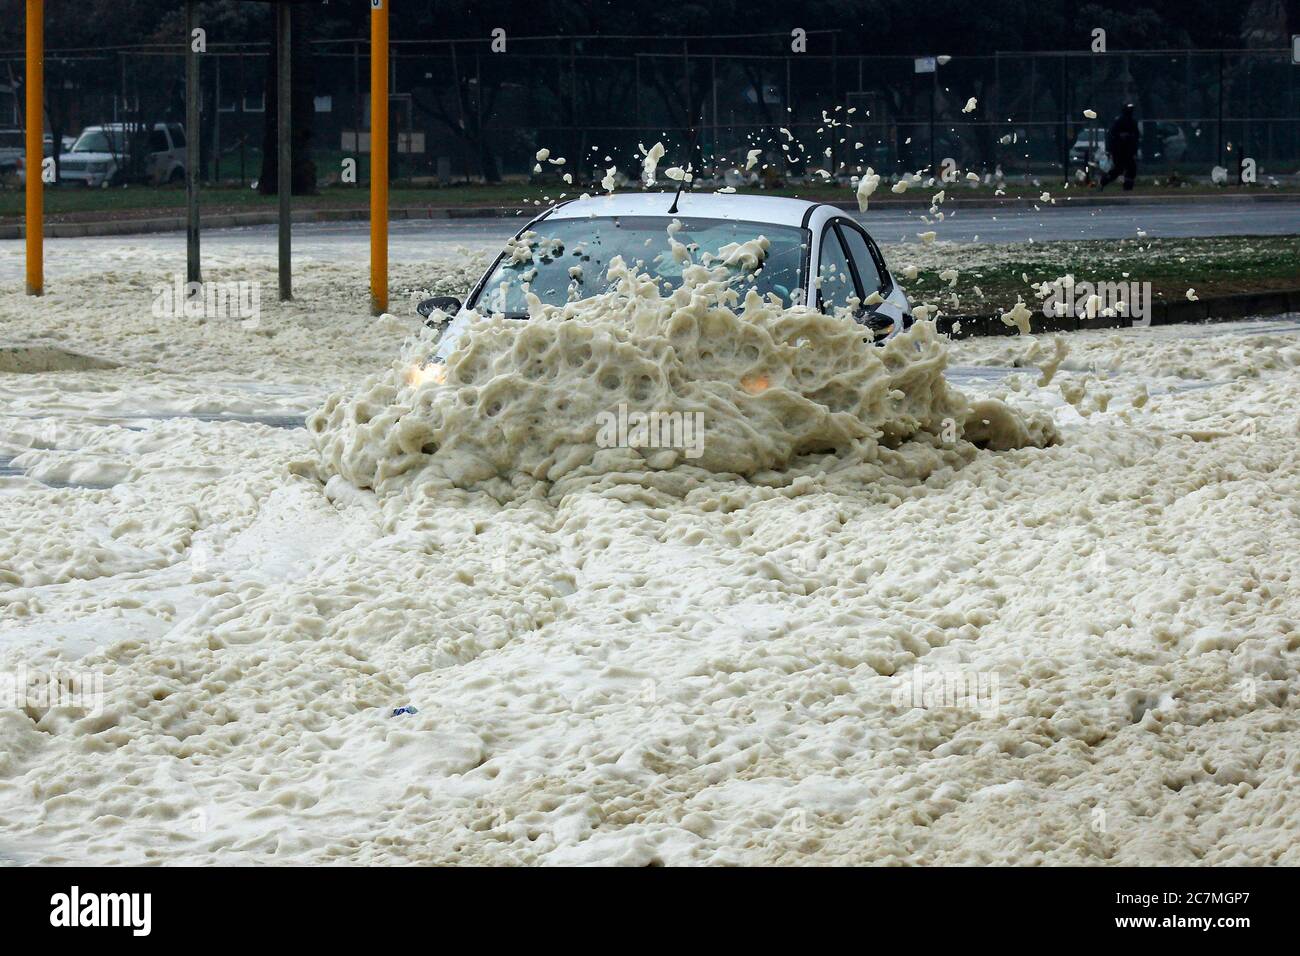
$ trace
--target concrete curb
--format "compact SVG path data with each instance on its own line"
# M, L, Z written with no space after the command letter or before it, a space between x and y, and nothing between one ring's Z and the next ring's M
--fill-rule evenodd
M1300 192L1261 192L1257 194L1146 195L1142 196L1108 195L1065 196L1065 204L1079 207L1146 205L1180 202L1206 203L1239 202L1300 202ZM145 218L45 224L45 236L52 238L63 238L160 233L186 230L185 217L179 215ZM543 207L512 207L490 206L465 207L411 206L390 209L390 220L397 220L530 217ZM278 217L275 211L202 215L201 226L204 230L276 224ZM966 209L1030 206L1041 201L1032 197L1013 197L961 196L960 187L949 186L953 206ZM292 221L298 223L369 221L369 209L301 209L293 212ZM872 199L871 209L929 209L930 198ZM25 224L0 224L0 240L25 238ZM856 200L847 199L826 203L844 210L857 210Z
M1204 322L1225 322L1256 316L1300 311L1300 288L1287 290L1221 295L1195 301L1153 302L1151 309L1150 325L1157 326ZM936 322L938 330L957 339L973 337L1009 336L1018 334L1016 327L1006 325L996 313L952 317L940 316ZM1072 317L1046 317L1036 312L1031 321L1032 334L1046 334L1084 330L1128 328L1135 327L1129 318L1099 316L1093 319L1080 319ZM959 331L953 332L953 323L958 323Z

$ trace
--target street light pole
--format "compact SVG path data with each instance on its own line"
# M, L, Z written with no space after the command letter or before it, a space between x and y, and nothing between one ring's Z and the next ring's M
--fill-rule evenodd
M44 111L43 96L44 74L43 0L26 0L26 88L25 171L26 291L28 295L38 296L43 294L43 123Z
M388 309L388 201L389 179L388 158L389 56L388 11L385 0L371 0L371 137L370 192L371 312L375 315L382 315ZM481 88L475 95L481 99Z

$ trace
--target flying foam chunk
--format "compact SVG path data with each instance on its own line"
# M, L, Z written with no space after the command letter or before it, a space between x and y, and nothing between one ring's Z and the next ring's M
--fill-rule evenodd
M868 206L868 199L877 190L881 177L869 166L859 181L856 192L856 197L860 211L866 212Z

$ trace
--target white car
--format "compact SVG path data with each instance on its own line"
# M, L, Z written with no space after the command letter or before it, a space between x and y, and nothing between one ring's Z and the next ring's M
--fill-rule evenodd
M1070 160L1075 164L1082 166L1090 164L1097 167L1107 166L1108 162L1108 155L1106 149L1106 129L1099 127L1086 127L1079 132L1070 150Z
M91 187L101 187L121 183L126 173L130 144L129 140L137 128L127 124L115 123L85 128L77 138L70 151L59 157L59 181L63 183L79 183ZM148 132L147 156L145 174L151 184L182 182L184 178L187 151L184 129L180 124L155 123Z
M774 292L786 306L806 304L825 312L849 306L857 322L871 329L875 341L883 342L912 324L911 304L891 275L876 243L850 214L830 205L790 198L742 196L713 193L683 193L673 214L674 193L637 193L578 199L553 206L518 232L516 240L533 231L544 253L523 264L502 252L462 302L450 295L423 300L416 310L427 319L435 309L453 316L438 342L432 361L445 361L468 326L480 316L498 314L521 320L529 318L523 288L526 274L531 272L529 288L544 304L562 306L569 300L571 282L592 296L606 290L606 267L615 255L640 267L669 288L680 284L682 265L669 253L669 227L675 219L682 224L672 237L702 253L716 253L723 246L765 236L770 244L761 269L737 285L740 292L752 286L763 296Z
M25 130L19 128L15 129L0 130L0 180L11 175L16 177L16 182L21 185L26 183L26 157ZM43 157L47 158L53 155L53 134L45 133L42 138L43 148ZM66 153L75 142L75 137L63 136L60 141L61 145L61 152Z

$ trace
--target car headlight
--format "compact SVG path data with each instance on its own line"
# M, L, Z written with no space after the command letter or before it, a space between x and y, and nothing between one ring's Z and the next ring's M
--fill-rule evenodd
M440 385L445 383L447 371L445 364L435 359L429 359L411 366L406 370L405 377L406 383L413 388L418 388L428 382L432 382Z

